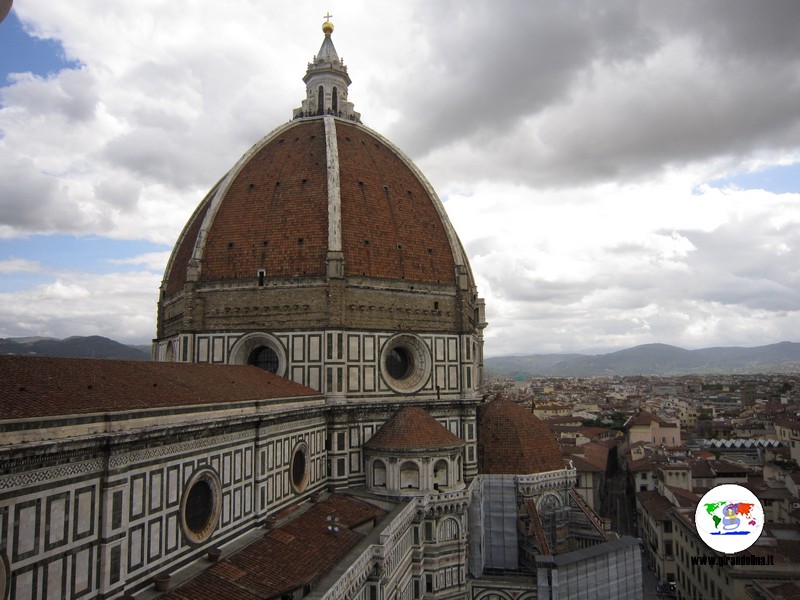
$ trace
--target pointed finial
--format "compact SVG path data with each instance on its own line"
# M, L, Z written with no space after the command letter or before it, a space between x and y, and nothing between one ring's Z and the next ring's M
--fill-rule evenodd
M333 32L334 28L333 24L330 22L330 18L333 16L329 13L323 17L327 20L322 24L322 29L326 36L331 34Z

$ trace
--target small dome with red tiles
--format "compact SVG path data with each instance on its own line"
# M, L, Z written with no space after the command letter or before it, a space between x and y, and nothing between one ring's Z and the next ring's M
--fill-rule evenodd
M411 451L435 449L434 450L459 448L465 445L464 441L447 429L422 408L416 407L405 407L396 413L364 444L365 448L371 450L394 451Z
M564 461L555 439L544 423L521 405L501 397L497 398L479 407L477 420L478 430L478 472L482 474L506 474L525 475L563 469Z

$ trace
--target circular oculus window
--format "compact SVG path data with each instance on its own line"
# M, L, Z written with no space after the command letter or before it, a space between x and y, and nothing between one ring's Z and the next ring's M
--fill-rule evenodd
M264 333L257 332L248 334L237 340L230 350L230 360L231 364L244 365L249 364L281 376L285 375L287 364L286 352L281 344L274 336Z
M184 534L191 544L199 544L207 540L215 530L219 521L221 510L221 483L217 474L212 469L201 469L192 475L184 488L181 503L181 526Z
M0 600L7 600L10 588L10 569L8 560L4 552L0 552Z
M294 489L298 493L303 491L307 486L309 478L309 471L308 448L306 442L301 442L295 446L292 453L291 464L291 482Z
M387 341L381 352L380 362L381 372L389 387L397 393L414 393L420 390L429 379L431 371L431 364L430 353L423 340L416 336L409 334L399 334Z

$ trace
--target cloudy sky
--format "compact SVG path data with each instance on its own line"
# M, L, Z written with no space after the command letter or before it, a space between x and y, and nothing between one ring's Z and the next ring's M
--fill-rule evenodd
M793 0L661 0L421 1L346 0L275 2L244 0L211 3L195 0L18 0L0 27L0 337L104 335L129 343L148 343L154 334L157 291L168 254L187 218L208 190L254 142L288 119L306 93L301 77L322 42L322 16L331 11L335 45L353 80L349 95L365 124L389 137L415 160L437 189L466 248L487 309L486 354L608 351L654 341L692 348L715 346L753 346L800 338L800 2Z

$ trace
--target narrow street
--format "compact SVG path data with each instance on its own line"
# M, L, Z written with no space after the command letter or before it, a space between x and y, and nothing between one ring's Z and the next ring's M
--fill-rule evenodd
M626 476L624 472L620 471L606 481L606 491L607 495L606 500L608 504L606 514L610 514L612 521L612 529L622 535L635 537L639 537L636 528L633 499L627 495L626 480Z
M635 511L635 499L628 493L626 475L624 471L620 471L606 480L605 514L610 515L612 522L612 529L622 536L640 537L637 529ZM655 573L648 567L647 554L642 552L642 566L643 600L662 600L675 597L661 594L657 591L658 582Z

